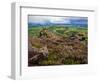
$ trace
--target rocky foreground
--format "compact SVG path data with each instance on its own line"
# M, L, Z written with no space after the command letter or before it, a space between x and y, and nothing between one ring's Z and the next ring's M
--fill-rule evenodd
M86 64L88 63L87 52L87 43L86 39L83 34L77 33L73 35L67 36L69 37L64 37L56 34L46 29L42 29L44 30L41 30L38 37L34 36L33 37L29 37L28 42L28 65L30 66L34 66L49 65L56 65L71 64Z

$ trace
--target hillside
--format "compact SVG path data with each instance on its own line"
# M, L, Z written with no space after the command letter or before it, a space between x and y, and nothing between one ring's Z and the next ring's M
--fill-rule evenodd
M41 28L43 27L31 28L30 27L29 32L28 45L29 45L28 50L28 64L29 66L33 66L50 65L55 65L72 64L86 64L88 63L87 56L87 29L81 28L66 28L62 26L63 27L53 26L55 27L51 26L53 27Z

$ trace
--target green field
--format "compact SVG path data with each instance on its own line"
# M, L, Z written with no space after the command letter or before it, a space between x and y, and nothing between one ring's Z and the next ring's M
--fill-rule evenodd
M89 30L85 27L81 27L69 26L65 26L56 25L52 26L40 26L28 27L28 46L29 44L28 49L28 65L31 66L54 65L60 65L77 64L86 64L88 63L87 46L88 42L87 44L88 39L87 34L88 34L87 30Z

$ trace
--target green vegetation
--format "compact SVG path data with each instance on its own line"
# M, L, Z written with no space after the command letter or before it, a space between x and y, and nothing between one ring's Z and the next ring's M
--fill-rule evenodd
M37 27L29 27L28 30L28 45L29 43L28 52L28 61L29 59L28 64L29 66L33 66L50 65L55 65L72 64L86 64L88 63L87 56L87 39L88 41L87 33L88 35L87 30L87 28L83 27L77 28L79 27L75 27L69 26L71 27L63 26L47 26L41 27L43 26L39 26Z

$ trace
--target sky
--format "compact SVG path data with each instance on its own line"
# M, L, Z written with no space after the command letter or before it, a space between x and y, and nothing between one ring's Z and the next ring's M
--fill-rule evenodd
M35 16L31 15L29 16L28 17L28 23L37 24L45 25L46 24L87 24L88 19L86 18L88 17L65 17L51 16Z

